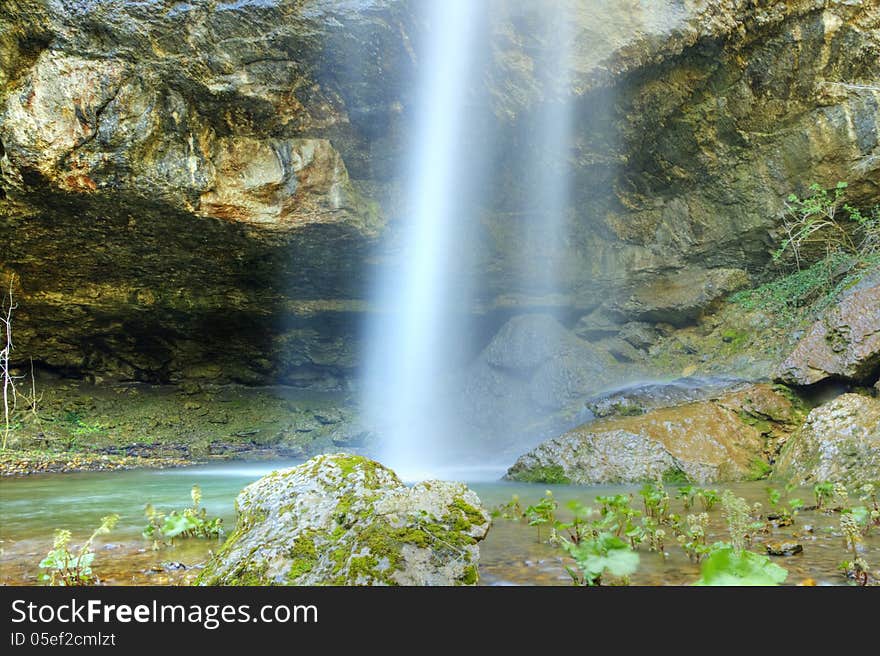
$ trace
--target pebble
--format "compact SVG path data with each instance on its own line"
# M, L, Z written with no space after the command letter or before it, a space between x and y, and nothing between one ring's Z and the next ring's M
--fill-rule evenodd
M765 544L768 555L781 556L789 556L803 552L803 546L795 541L785 540L773 541Z

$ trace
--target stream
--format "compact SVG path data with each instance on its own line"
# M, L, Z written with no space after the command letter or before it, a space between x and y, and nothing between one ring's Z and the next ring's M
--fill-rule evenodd
M95 572L107 585L156 585L189 583L197 575L199 566L220 543L212 540L179 540L175 546L154 551L140 533L145 524L143 505L148 502L165 512L190 505L190 487L199 484L209 515L222 517L228 532L235 526L234 498L243 487L274 469L290 466L296 462L279 461L270 463L235 462L175 469L90 473L55 474L9 479L0 481L0 583L7 585L32 585L40 583L38 563L51 546L54 529L67 528L73 532L73 544L80 544L109 512L121 516L115 531L96 542ZM568 585L570 581L558 548L539 540L535 526L497 518L481 548L480 573L482 585ZM836 567L846 556L836 514L802 510L793 526L777 529L755 540L753 550L763 552L763 541L795 538L805 549L796 556L773 558L789 570L788 585L811 579L818 584L845 585L846 580ZM472 469L440 473L443 478L466 480L488 509L508 501L516 493L525 505L539 500L549 487L562 508L572 498L591 505L596 496L626 492L634 494L633 507L640 505L637 486L548 486L497 481L503 471ZM636 585L681 585L693 583L699 577L699 566L689 561L670 535L666 558L640 547L641 565L630 581ZM724 485L752 503L761 502L767 511L766 481ZM866 561L875 568L880 560L880 532L875 530L864 542ZM726 538L720 505L711 510L710 542ZM671 487L672 512L684 512ZM792 494L812 503L811 490Z

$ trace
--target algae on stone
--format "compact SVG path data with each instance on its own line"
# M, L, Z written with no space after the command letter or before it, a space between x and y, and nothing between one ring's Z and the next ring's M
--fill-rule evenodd
M490 521L477 496L463 484L429 480L407 488L392 471L362 456L335 454L318 456L296 467L271 473L244 489L235 502L240 519L235 531L205 567L197 582L207 585L471 585L477 583L478 544L488 533Z

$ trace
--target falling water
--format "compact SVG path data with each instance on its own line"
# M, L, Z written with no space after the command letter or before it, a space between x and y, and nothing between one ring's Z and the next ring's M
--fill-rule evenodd
M570 188L569 154L572 142L573 110L570 95L570 64L572 40L572 16L563 3L557 3L541 15L538 29L541 45L536 57L536 74L543 88L543 101L525 125L527 147L522 150L527 161L520 162L526 172L522 177L524 231L520 239L519 274L522 291L528 296L558 297L563 291L560 281L562 256L565 247Z
M443 403L450 396L445 388L449 363L455 361L463 339L463 323L450 318L461 312L465 294L455 281L462 264L459 258L470 217L465 215L463 194L468 190L469 158L463 136L466 128L469 90L477 86L483 3L470 0L446 0L426 4L429 37L419 62L419 87L415 114L414 137L403 178L406 186L406 214L402 218L401 265L390 269L378 282L375 303L382 310L368 330L364 403L369 422L381 433L382 460L409 478L422 476L438 463L444 435L453 430L454 410Z

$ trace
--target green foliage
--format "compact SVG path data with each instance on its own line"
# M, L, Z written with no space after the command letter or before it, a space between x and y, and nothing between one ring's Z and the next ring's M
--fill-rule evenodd
M490 514L494 518L499 518L507 520L519 521L525 517L518 495L513 495L510 501L504 504L500 504L493 509Z
M570 484L571 480L567 477L563 468L558 465L549 465L547 466L540 466L531 468L526 471L517 474L517 480L530 483L557 484Z
M669 505L670 499L668 494L662 484L658 482L648 482L640 489L639 494L643 499L645 515L654 519L662 523L665 519L669 511Z
M796 517L799 511L804 505L803 501L798 498L789 498L789 494L795 487L788 484L783 491L773 487L766 487L769 502L774 511L768 515L768 519L777 527L789 526L794 523Z
M709 518L708 514L704 512L697 515L691 514L686 515L684 526L678 523L674 526L677 541L684 550L690 560L699 563L710 551L707 541L707 533Z
M769 557L749 551L735 548L729 545L718 545L718 548L713 548L711 552L701 565L701 576L695 585L704 586L775 586L784 582L788 574L787 570L771 562Z
M752 537L758 533L766 531L766 525L759 515L760 503L750 508L745 500L735 495L729 490L724 490L721 496L722 512L727 522L731 545L738 551L744 551L747 545L751 544Z
M219 538L223 533L221 518L208 518L206 508L200 507L201 497L201 488L194 484L191 490L192 507L186 508L182 511L175 510L166 515L156 510L152 504L146 504L145 513L149 523L142 532L143 537L153 541L153 549L158 549L163 546L174 546L174 538Z
M853 580L859 585L867 585L869 581L869 566L859 550L859 546L863 540L862 531L858 516L850 510L841 513L840 520L840 527L844 537L849 557L840 564L840 569L844 571L847 577Z
M638 569L639 555L624 541L611 533L603 532L589 539L583 539L576 543L566 540L561 540L561 547L575 562L579 570L566 568L575 584L590 586L601 585L605 575L626 578Z
M81 586L95 584L98 581L91 568L95 555L92 545L97 536L109 533L115 526L118 520L118 515L112 514L102 518L102 522L99 526L75 553L70 548L70 540L72 536L70 531L62 529L56 531L52 548L38 566L48 571L41 576L42 580L53 586Z
M718 502L719 502L720 498L717 490L706 488L696 488L696 496L699 500L704 510L707 512L711 511Z
M749 463L748 480L761 480L769 477L772 471L771 466L761 458L756 457Z
M868 515L866 521L869 530L871 526L880 526L880 502L878 502L878 484L868 482L861 484L859 488L860 495L859 499L867 504L866 510Z
M526 508L525 512L525 516L530 526L536 526L538 533L538 541L541 542L541 526L547 524L553 525L555 518L555 511L558 505L550 490L546 490L545 495L539 502Z
M834 489L833 483L827 482L821 482L814 485L813 490L816 502L817 509L825 509L833 497Z
M868 212L843 202L848 184L840 181L833 189L827 190L817 184L810 185L810 195L802 199L795 195L788 196L782 227L785 235L773 256L775 263L792 268L793 272L752 290L746 290L733 295L730 300L749 309L760 309L788 316L815 303L822 307L829 305L841 291L856 282L867 272L880 264L880 205Z

